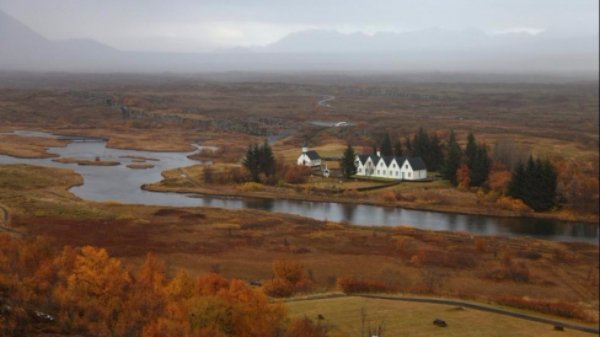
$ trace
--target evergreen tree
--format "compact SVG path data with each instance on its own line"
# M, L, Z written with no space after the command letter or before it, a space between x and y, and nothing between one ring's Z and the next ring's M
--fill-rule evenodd
M469 132L467 139L467 144L465 149L465 153L467 164L469 167L471 166L476 154L477 150L477 145L475 141L475 138L472 132Z
M461 162L461 150L456 140L455 133L451 131L449 140L447 146L447 152L446 159L442 168L441 172L444 178L450 181L453 185L457 185L456 173L460 166Z
M519 162L515 168L512 174L511 180L508 186L508 195L517 198L522 198L525 179L526 179L526 171L525 166L523 162Z
M345 178L348 178L356 174L356 170L357 170L355 163L356 155L351 145L349 144L344 152L341 164L342 173Z
M421 127L418 131L413 137L412 146L411 156L422 157L425 161L425 158L429 152L430 148L430 142L429 137L426 131ZM429 165L427 161L424 162Z
M385 133L382 139L380 146L381 155L384 156L392 156L394 152L392 146L389 134Z
M251 176L254 181L258 181L260 172L259 157L259 149L258 145L254 144L255 145L249 145L243 162L244 167L249 171Z
M425 162L430 170L435 171L440 170L444 162L444 155L439 137L434 133L429 139L428 152L425 158L428 160Z
M413 156L413 150L411 141L409 137L405 137L405 142L406 154L404 155L409 156Z
M260 165L260 172L264 173L267 176L272 176L275 172L275 159L271 149L266 139L263 145L260 149L259 161Z
M481 186L487 179L489 173L490 167L490 160L488 156L487 147L483 144L476 146L475 154L471 162L470 169L471 174L470 177L470 182L471 186Z
M541 192L541 202L540 202L542 210L549 210L555 206L556 193L558 173L555 168L549 160L545 160L540 162L540 170L542 178L542 183L539 187Z
M402 147L402 143L399 141L397 141L394 146L394 155L399 157L403 155Z

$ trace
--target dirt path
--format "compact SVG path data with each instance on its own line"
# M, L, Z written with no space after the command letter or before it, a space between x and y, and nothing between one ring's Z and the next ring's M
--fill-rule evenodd
M201 187L199 183L194 180L187 172L184 168L178 168L178 172L179 171L181 176L183 176L195 187Z
M600 329L578 324L569 323L553 319L540 317L518 312L511 311L485 305L457 300L429 298L397 296L375 295L363 294L365 295L356 295L360 297L377 299L401 301L429 303L437 304L454 305L477 310L489 312L542 323L550 324L554 326L561 326L565 328L596 334L600 334Z
M8 232L20 235L24 234L10 227L11 217L10 219L10 214L5 206L1 205L0 206L0 232Z
M326 96L317 103L319 106L326 107L330 108L331 106L328 102L335 100L335 96L327 95L329 96Z

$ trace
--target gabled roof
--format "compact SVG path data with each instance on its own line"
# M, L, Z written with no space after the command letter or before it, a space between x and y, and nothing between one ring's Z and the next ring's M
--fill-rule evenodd
M307 151L306 154L309 158L311 160L317 160L322 158L320 156L316 151L312 150L311 151Z
M381 158L383 159L386 166L389 167L391 164L395 159L399 166L404 162L405 157L389 156L385 156Z
M369 157L369 155L357 155L357 159L358 159L360 163L364 165Z
M417 171L418 170L426 170L426 166L424 162L421 158L422 157L409 157L405 159L409 160L408 161L413 170Z
M363 166L369 158L370 158L374 165L377 165L380 159L381 158L376 156L376 155L371 154L369 155L357 155L358 159Z

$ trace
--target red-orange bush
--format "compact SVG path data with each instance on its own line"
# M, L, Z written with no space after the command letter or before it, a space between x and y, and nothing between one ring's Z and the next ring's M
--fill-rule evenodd
M532 299L510 296L502 296L495 299L498 304L536 311L568 318L573 318L577 319L590 320L590 317L588 316L583 308L575 304L559 301L550 301L546 300Z
M304 166L286 166L282 176L285 182L292 184L298 184L305 183L311 174L311 168Z
M311 282L306 275L303 264L297 261L285 260L276 260L273 264L273 279L264 283L263 288L267 295L275 297L288 297L296 293L308 290L311 286Z
M345 293L349 294L354 293L382 292L389 292L392 290L380 281L368 279L359 279L351 277L342 277L337 279L337 283L338 287Z

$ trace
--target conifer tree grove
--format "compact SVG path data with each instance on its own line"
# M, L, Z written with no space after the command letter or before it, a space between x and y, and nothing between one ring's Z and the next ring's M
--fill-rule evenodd
M519 163L513 172L511 180L508 187L508 194L513 197L521 199L526 204L536 211L541 211L548 210L554 207L556 194L557 180L558 175L556 170L549 160L534 159L530 156L526 164Z
M394 156L402 156L403 154L402 143L399 141L397 141L394 146Z
M462 155L460 147L457 142L455 135L451 130L449 140L447 146L447 152L445 161L441 171L442 176L446 179L450 181L453 185L457 185L457 170L459 169L461 162L461 155Z
M488 155L486 144L477 144L474 135L470 132L467 139L467 143L465 151L466 163L470 171L470 186L481 186L487 179L491 165L491 161Z
M269 144L265 141L262 146L255 144L248 147L243 163L244 167L249 171L251 176L254 181L259 181L261 173L267 176L270 176L274 174L276 166L275 159Z
M392 146L390 137L388 133L385 133L381 142L380 149L381 155L384 156L391 156L394 154Z

